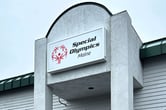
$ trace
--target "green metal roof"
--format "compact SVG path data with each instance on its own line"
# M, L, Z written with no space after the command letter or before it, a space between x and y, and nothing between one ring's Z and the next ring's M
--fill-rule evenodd
M155 56L162 55L166 54L166 38L161 38L163 39L159 39L154 41L148 42L143 44L140 50L140 55L141 59L143 59Z
M10 79L1 80L0 83L0 92L13 89L22 87L29 86L34 84L34 73L32 73L34 72L23 75L15 77L9 78Z
M16 88L20 88L22 87L34 85L34 72L30 73L23 75L18 76L3 80L0 80L0 92L8 90L11 90ZM143 44L140 50L140 55L141 59L145 59L147 58L156 56L166 54L166 38L161 38L163 39L154 40L156 41L147 42Z

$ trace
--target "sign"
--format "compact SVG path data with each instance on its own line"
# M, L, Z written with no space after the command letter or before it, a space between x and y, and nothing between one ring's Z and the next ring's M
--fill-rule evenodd
M52 73L64 71L71 69L88 65L105 61L105 30L104 28L101 28L85 33L63 40L49 43L47 49L47 72Z

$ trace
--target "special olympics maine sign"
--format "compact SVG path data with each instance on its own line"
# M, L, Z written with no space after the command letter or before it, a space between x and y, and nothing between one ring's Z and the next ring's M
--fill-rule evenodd
M86 65L90 65L95 63L104 62L105 60L105 29L103 28L98 28L98 29L91 31L75 36L60 41L48 43L47 52L47 72L52 73L64 71L71 69L78 68L76 67L81 67Z

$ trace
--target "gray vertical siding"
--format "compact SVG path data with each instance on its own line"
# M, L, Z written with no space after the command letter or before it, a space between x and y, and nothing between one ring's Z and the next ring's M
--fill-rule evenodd
M134 97L134 102L135 110L166 110L166 56L157 56L159 57L155 57L144 60L143 65L144 70L143 70L144 88L139 90L135 90Z

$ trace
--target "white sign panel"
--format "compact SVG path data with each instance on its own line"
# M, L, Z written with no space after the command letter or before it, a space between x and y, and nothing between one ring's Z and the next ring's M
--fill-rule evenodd
M104 28L100 28L86 33L81 34L77 36L71 37L69 39L61 40L63 41L53 42L48 44L48 48L47 59L48 59L47 64L47 72L52 73L63 71L91 64L105 61L105 32Z

